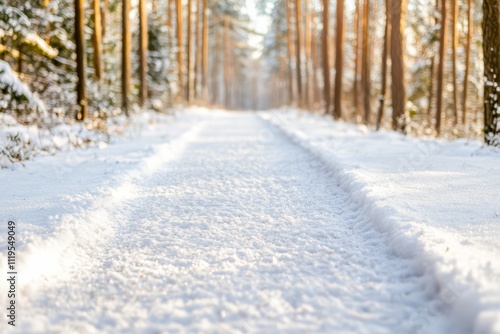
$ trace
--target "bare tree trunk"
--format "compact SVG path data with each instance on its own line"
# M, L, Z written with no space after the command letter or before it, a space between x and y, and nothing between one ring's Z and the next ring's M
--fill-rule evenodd
M483 37L484 69L484 78L486 83L484 86L484 140L489 145L500 146L500 115L498 109L498 92L497 90L500 85L500 10L498 0L484 0L482 5L483 11L483 23L482 21Z
M84 22L84 0L75 0L75 39L76 51L77 73L78 78L77 85L77 100L78 110L76 116L76 120L82 121L87 118L87 98L85 64L86 57L85 53Z
M453 86L453 105L454 125L458 125L458 95L457 74L457 58L458 36L457 28L458 22L458 7L457 0L452 0L452 64Z
M359 44L361 34L359 33L360 19L360 0L355 0L355 40L353 48L355 53L354 58L355 64L354 71L353 94L353 106L355 110L355 115L359 115L359 99L358 84L359 80L358 76L359 70Z
M429 94L428 103L427 116L429 120L430 120L432 113L432 104L434 100L434 86L436 61L436 57L433 49L433 54L431 60L429 79ZM438 25L439 23L438 17L434 15L434 21L435 25ZM436 0L436 11L439 6L439 0Z
M131 35L129 14L130 12L130 0L122 0L122 106L127 116L129 115L129 96L130 92L131 72L131 60L130 56L131 52Z
M139 58L140 62L139 71L140 82L139 101L141 107L144 106L147 99L148 92L147 79L147 73L148 41L148 30L146 0L139 0L139 37L140 41L139 46Z
M393 114L392 124L393 130L396 130L405 133L406 127L405 115L406 93L404 75L405 77L404 56L404 36L406 9L406 0L391 0L392 4L391 21L391 56L392 64L391 68L392 78L392 83L391 87Z
M382 75L381 91L379 99L379 108L377 112L376 126L376 130L380 129L382 118L383 120L386 95L387 83L387 73L389 50L391 50L390 44L391 36L391 0L385 0L386 14L386 21L384 35L384 43L382 57L381 75Z
M100 0L93 0L93 8L94 12L93 19L94 23L93 40L93 45L94 53L93 58L95 74L97 80L101 82L102 76L102 42L101 15Z
M202 22L203 26L202 31L203 38L202 39L202 100L208 103L208 82L207 84L208 78L208 37L209 33L208 20L208 0L203 0L203 18Z
M225 108L229 110L230 104L230 100L231 96L230 91L231 86L230 85L230 61L229 38L229 17L225 15L224 20L224 86L225 104Z
M296 30L296 63L297 84L298 102L299 106L303 106L302 81L302 63L301 59L302 51L302 17L301 0L295 0L295 8Z
M311 25L310 0L305 0L304 15L305 13L305 39L304 41L305 45L304 49L305 53L304 63L305 67L305 105L309 110L311 106L312 87L311 84Z
M105 36L106 32L107 26L109 7L109 0L103 0L102 4L101 17L102 36Z
M183 96L184 96L183 70L184 66L183 61L183 13L182 0L176 0L177 20L177 45L178 49L177 51L178 73L178 85L179 89L178 94L178 102L182 103L184 100Z
M370 68L369 45L369 25L370 5L369 0L364 0L363 12L362 31L363 36L362 47L362 83L363 96L364 118L364 123L369 125L371 110L370 102L371 88Z
M334 102L334 111L333 113L336 120L342 117L342 108L341 104L342 100L342 87L343 65L343 57L344 49L343 51L344 39L344 0L337 0L336 21L336 29L337 33L336 38L335 74Z
M312 103L314 107L319 100L320 96L318 78L318 53L317 35L317 27L314 22L312 26L311 43L311 48L312 70L312 76L313 74L312 80L313 92ZM314 15L312 15L315 19L317 16L317 11L314 11Z
M331 101L330 75L329 56L329 48L328 44L329 40L329 0L323 0L323 16L322 39L323 77L324 81L324 91L325 111L326 115L330 113Z
M288 62L289 68L288 72L289 82L289 103L292 105L295 99L294 92L294 84L295 82L293 78L293 58L295 55L292 25L292 15L290 7L290 1L286 0L285 3L287 19L287 23L288 55Z
M189 105L192 101L193 81L193 77L192 73L193 67L192 50L193 52L192 41L193 43L192 36L192 4L193 0L188 0L187 5L187 63L187 82L186 99Z
M195 52L194 50L195 56L194 74L193 83L193 94L195 100L199 100L200 96L198 88L200 76L199 77L201 59L202 55L201 44L200 31L201 33L200 25L201 19L200 21L200 16L202 9L202 4L203 0L196 0L196 16L195 25L196 29L195 36Z
M435 128L438 135L440 134L441 128L442 109L443 101L443 86L444 68L446 44L446 0L441 0L441 22L440 37L439 58L437 78L437 90L436 95L437 99L436 114L436 121Z
M465 66L464 85L463 89L462 110L462 124L466 124L467 106L467 99L469 75L470 54L471 46L472 24L472 18L471 14L472 0L467 0L467 33L465 51Z

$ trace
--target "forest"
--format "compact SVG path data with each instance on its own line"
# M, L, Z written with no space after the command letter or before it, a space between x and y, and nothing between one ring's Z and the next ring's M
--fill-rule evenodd
M144 107L165 113L171 107L198 105L247 110L276 108L290 106L330 115L334 118L418 136L439 136L445 138L483 138L489 144L498 145L499 130L497 96L499 60L498 4L496 0L385 0L328 1L302 0L260 0L256 2L257 13L249 14L244 0L209 1L205 0L121 0L48 0L32 1L6 0L0 7L0 83L2 91L0 112L11 115L23 123L40 125L54 117L84 121L105 119L111 115L137 113ZM259 43L249 43L257 38Z

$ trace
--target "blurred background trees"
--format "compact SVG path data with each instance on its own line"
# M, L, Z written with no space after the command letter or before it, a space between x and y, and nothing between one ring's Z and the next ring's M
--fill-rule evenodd
M498 37L498 0L473 1L469 0L257 0L258 17L250 13L246 0L35 0L5 0L0 6L0 112L11 113L25 122L34 122L42 117L97 118L138 111L141 107L163 111L173 106L209 105L232 109L262 109L293 106L376 128L387 128L414 135L475 138L484 136L488 143L496 143L499 131L497 97ZM249 41L264 37L261 49ZM266 34L255 30L256 25L267 25Z

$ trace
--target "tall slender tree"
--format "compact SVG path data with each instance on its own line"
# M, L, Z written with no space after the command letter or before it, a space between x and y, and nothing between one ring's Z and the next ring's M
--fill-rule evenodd
M406 129L405 115L406 93L404 77L405 77L405 71L403 46L404 44L403 40L406 16L406 0L391 0L392 4L391 21L391 56L392 64L391 69L392 77L391 75L392 82L391 89L393 113L392 125L393 129L404 133Z
M368 124L370 120L371 108L371 78L370 61L369 28L370 6L370 0L364 0L363 10L362 29L362 63L361 80L363 95L364 121L365 124Z
M323 91L325 106L325 113L328 114L330 113L331 101L330 75L329 56L329 19L329 0L323 0L323 16L322 39L322 50L323 72L323 80L324 84L323 87Z
M178 83L178 102L183 102L184 98L183 99L184 89L183 70L184 66L183 59L183 46L184 48L183 39L183 7L182 0L176 0L176 12L177 25L176 29L177 41L177 49Z
M139 58L140 62L139 71L140 83L139 96L139 100L140 106L144 106L147 99L148 90L147 83L147 64L148 36L147 9L147 0L139 0Z
M86 74L85 70L86 64L84 29L84 0L75 0L74 4L75 6L75 39L76 51L77 73L78 78L77 85L77 100L78 110L76 115L76 119L82 121L87 118L87 102L86 79Z
M297 86L297 92L298 102L300 106L303 106L303 98L302 67L302 9L302 3L301 5L302 0L295 0L295 7L296 39L296 64Z
M500 87L500 5L498 0L483 0L483 19L482 23L483 35L484 71L484 139L487 144L492 145L500 146L500 121L498 91L498 87Z
M472 0L467 0L467 30L465 50L465 68L463 88L462 105L462 124L466 124L467 106L467 99L469 76L469 70L471 47L472 23Z
M452 0L452 45L452 58L453 96L453 119L454 125L458 124L458 94L457 71L457 59L458 37L458 7L457 0Z
M94 52L93 57L95 76L99 82L102 78L102 25L100 0L93 0L93 21L94 25L93 38L93 46Z
M344 0L337 0L336 19L336 45L335 49L336 53L335 60L335 77L334 100L334 111L333 113L335 118L338 119L342 116L342 81L343 71L344 37Z
M387 84L387 72L389 52L391 49L390 45L391 35L391 17L392 5L391 0L385 0L385 11L386 15L384 37L384 42L382 56L381 74L382 78L381 83L381 90L379 98L379 107L377 113L376 125L376 129L379 131L384 114Z
M208 41L209 34L208 17L208 0L203 0L202 17L202 60L202 100L208 102L208 52L209 48Z
M129 97L130 93L131 71L131 39L130 20L129 16L130 10L130 0L122 0L122 106L127 116L129 115Z
M295 96L294 91L295 93L295 83L293 69L293 63L295 55L295 50L293 35L292 19L292 15L291 10L289 4L289 0L285 0L285 5L287 21L287 42L288 48L287 52L288 60L289 94L289 103L291 104L295 101Z
M193 37L192 20L192 6L193 0L188 0L187 5L187 51L186 49L187 57L187 82L186 99L188 103L191 103L193 99L193 63L194 65L193 58L193 40L192 35Z
M446 0L441 0L440 9L441 15L441 19L439 51L439 59L437 76L436 109L436 117L435 128L438 135L440 134L441 129L441 125L443 102L444 71L446 43L446 18L447 14L446 7Z

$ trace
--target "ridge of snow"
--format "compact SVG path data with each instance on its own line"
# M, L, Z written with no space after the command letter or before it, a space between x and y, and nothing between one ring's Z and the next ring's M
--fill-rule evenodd
M480 143L464 140L447 143L436 140L425 140L409 138L393 132L372 133L364 126L349 125L298 111L292 112L275 111L267 113L261 113L261 117L320 161L350 196L353 202L358 204L374 228L388 236L391 248L397 255L414 261L416 268L428 277L426 288L430 296L438 296L438 302L415 320L415 325L422 332L432 331L432 318L439 314L447 314L454 326L453 331L460 333L500 333L500 248L498 244L498 237L500 230L500 206L498 202L498 186L500 179L498 168L500 157L496 149L483 148ZM461 167L456 161L464 157L463 167L470 163L471 172L456 171ZM458 203L445 199L451 197L458 201L454 187L462 197L462 201ZM467 226L465 220L465 216L480 221ZM478 167L474 158L484 160L488 165ZM486 176L479 175L481 169L493 171ZM489 219L486 211L489 207L494 216ZM442 161L459 157L447 165ZM486 201L481 209L473 205ZM449 210L448 205L455 205L454 210ZM376 153L366 154L368 148ZM441 182L440 177L447 178L446 182ZM478 185L470 181L475 177ZM342 153L336 152L343 145ZM441 221L448 218L452 221Z

